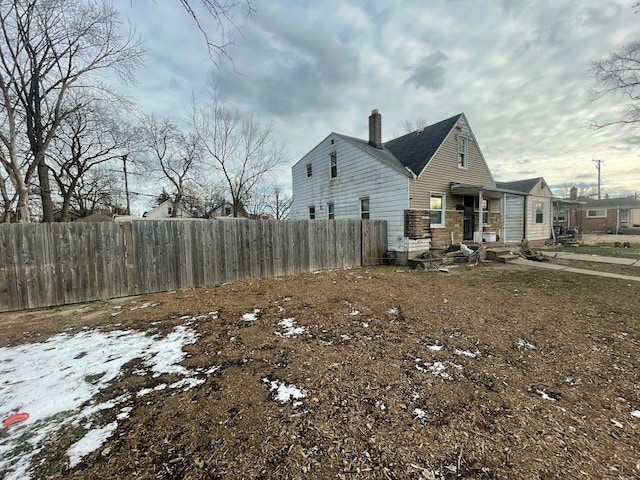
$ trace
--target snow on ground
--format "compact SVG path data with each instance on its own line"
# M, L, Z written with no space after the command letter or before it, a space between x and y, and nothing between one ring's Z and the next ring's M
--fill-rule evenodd
M518 349L529 350L535 350L536 346L529 342L523 339L519 339L516 343L516 345Z
M277 380L270 380L267 378L263 378L262 381L269 385L270 392L274 393L274 399L282 404L288 403L291 400L294 407L302 405L301 399L306 397L306 393L294 385L285 383L285 382Z
M300 335L306 332L306 327L300 326L296 326L295 318L286 318L280 321L279 324L283 329L283 332L275 332L276 335L286 337L292 337Z
M175 374L184 377L168 386L175 390L188 390L204 382L202 377L216 371L217 367L206 370L191 371L179 364L186 356L183 347L196 341L197 335L193 329L181 324L164 337L131 330L102 331L86 329L77 333L59 333L43 342L0 348L0 421L20 412L29 413L28 419L8 427L0 439L0 473L8 480L30 478L31 462L42 449L45 441L64 427L79 426L88 430L84 437L69 449L71 465L77 465L82 458L100 446L116 429L119 422L127 418L133 407L129 405L135 396L141 396L166 388L166 384L142 389L135 394L127 394L99 403L94 399L98 393L105 394L114 380L121 376L123 366L134 359L141 359L142 365L135 373L155 378L163 374ZM96 413L116 407L120 409L116 421L105 425L94 425ZM196 317L189 317L187 323L192 322Z
M256 309L251 313L246 313L242 315L242 319L246 322L252 322L257 320L258 318L258 314L260 313L260 309Z
M636 418L640 419L640 410L634 410L631 413L631 417L632 415L635 419Z

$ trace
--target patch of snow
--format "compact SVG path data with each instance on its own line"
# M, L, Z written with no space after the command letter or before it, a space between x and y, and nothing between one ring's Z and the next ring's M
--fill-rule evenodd
M471 358L476 358L480 356L480 353L477 349L476 352L472 352L467 350L463 350L455 349L454 354Z
M347 334L343 334L339 337L341 337L341 340L346 341L348 341L352 339L353 338L349 335Z
M635 419L636 418L640 419L640 410L634 410L631 413L631 417L632 415Z
M399 311L400 310L396 307L393 307L389 309L387 313L393 315L398 315Z
M346 314L344 315L348 315L355 316L360 315L360 312L358 310L354 310L349 313L350 314Z
M536 390L536 392L540 395L543 400L552 401L556 401L556 399L550 396L545 392L540 390Z
M440 345L437 344L433 345L427 345L427 348L432 351L440 351L443 349L443 345Z
M535 350L536 346L527 341L523 339L519 339L516 343L516 345L519 349L530 350Z
M119 311L111 313L111 316L114 317L122 313L124 311L120 310Z
M133 409L133 407L129 406L120 409L120 413L117 414L116 419L118 420L122 420L126 419L130 417L130 413Z
M257 320L258 318L258 314L260 313L260 309L253 309L255 310L251 313L246 313L242 315L242 319L246 322L252 322Z
M180 389L185 392L205 382L205 380L191 377L187 377L177 381L169 385L169 388L176 389Z
M426 419L427 415L427 413L426 411L419 408L415 408L413 411L414 416L419 419L421 420Z
M296 325L295 318L286 318L279 322L279 325L283 327L284 333L276 332L275 331L276 335L287 337L292 337L303 334L307 330L306 327L298 326L297 328Z
M184 358L183 346L195 342L197 337L195 331L180 325L164 337L131 330L116 330L108 332L86 329L75 334L59 333L42 342L0 348L0 418L6 418L14 412L28 412L29 419L6 430L0 449L0 469L8 480L30 478L31 461L42 450L45 440L52 437L63 427L75 425L103 410L115 408L131 397L125 395L96 404L93 400L98 393L108 392L108 387L119 376L124 365L137 358L141 359L143 365L136 369L136 375L145 369L156 376L165 373L186 375L191 373L179 364ZM71 449L79 461L89 446L97 443L96 436L107 435L107 430L101 429L89 434ZM28 450L24 449L24 435L29 435ZM114 422L108 427L115 429L118 423Z
M369 323L366 322L362 322L362 325L364 328L368 328L369 327Z
M67 450L67 454L69 457L69 464L70 468L73 468L79 464L82 458L96 450L111 436L117 427L118 423L115 421L101 428L93 429L86 433L84 437L74 444Z
M383 411L386 411L387 407L386 406L383 402L377 401L376 402L376 407Z
M282 404L288 403L291 400L294 407L300 406L303 403L298 400L306 398L306 393L294 385L285 383L285 382L276 380L270 381L266 378L262 378L263 382L269 385L269 389L274 395L275 400Z
M130 308L131 312L132 311L139 309L144 309L152 307L155 307L159 305L159 303L145 302L142 303L142 304L131 307Z

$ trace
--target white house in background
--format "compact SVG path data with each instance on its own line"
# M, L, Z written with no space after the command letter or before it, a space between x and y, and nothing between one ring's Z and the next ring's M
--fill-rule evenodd
M501 213L506 194L523 197L526 193L499 188L495 183L466 117L463 113L389 141L383 144L381 138L381 115L374 109L369 119L369 140L363 140L332 132L292 167L292 186L293 192L292 219L311 219L367 218L388 220L388 249L398 252L398 259L410 257L433 247L444 247L452 243L494 241L500 239L504 227Z
M553 195L543 177L507 182L496 182L497 186L502 189L520 192L520 194L507 194L504 211L505 235L505 241L518 241L524 239L531 245L540 244L550 238L553 225Z
M173 212L175 207L173 200L167 199L149 211L144 213L143 217L147 219L155 219L178 218L193 218L193 216L186 210L179 206L177 207L177 211L174 217Z

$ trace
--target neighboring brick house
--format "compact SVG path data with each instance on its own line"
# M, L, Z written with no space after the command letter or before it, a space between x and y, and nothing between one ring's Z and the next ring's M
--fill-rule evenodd
M567 213L574 217L569 220L577 226L582 233L619 233L621 229L636 227L640 227L640 199L634 196L627 197L598 199L584 198L577 200L583 200L583 204L578 206Z
M501 213L505 196L523 197L527 194L497 187L465 115L461 113L442 121L383 143L381 115L374 109L369 119L369 140L364 140L332 132L292 167L292 181L293 193L292 218L305 219L371 218L388 220L388 249L398 252L398 258L410 257L433 247L444 247L453 243L491 241L500 239L505 228ZM522 241L520 234L511 241Z

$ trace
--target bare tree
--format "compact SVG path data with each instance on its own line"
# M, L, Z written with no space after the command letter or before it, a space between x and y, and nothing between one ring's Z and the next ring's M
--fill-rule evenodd
M283 147L275 143L271 126L263 125L261 121L253 116L243 117L238 111L227 109L217 101L217 97L214 93L211 98L211 104L207 107L194 107L193 118L195 129L205 148L208 161L212 164L213 170L220 176L225 192L231 199L234 218L239 215L259 186L265 183L270 174L285 161Z
M46 154L62 120L73 113L74 109L68 110L65 100L72 89L92 85L97 88L98 74L109 71L114 72L123 80L132 82L132 75L142 58L140 43L131 30L123 37L119 32L121 27L117 13L106 0L2 0L0 4L0 74L11 94L12 104L24 119L25 131L37 173L40 189L44 222L53 221L53 202ZM100 86L99 91L108 95L108 89Z
M596 194L597 190L597 183L593 182L567 182L557 186L553 190L555 195L561 198L569 198L571 193L571 189L574 188L576 189L576 195L578 198L592 196Z
M188 196L189 189L197 183L198 170L203 159L203 149L199 136L194 132L183 132L174 124L167 120L160 121L152 116L146 116L143 120L143 127L142 132L146 148L149 154L148 164L151 171L159 169L162 175L161 180L167 181L171 188L170 194L173 204L172 217L175 217L186 195Z
M70 197L70 210L76 217L81 218L99 212L113 214L117 213L122 214L125 210L121 203L119 178L116 174L100 166L89 171L79 178L77 184Z
M245 15L250 16L253 12L253 0L247 0L240 1L236 0L180 0L180 5L189 15L205 38L211 57L215 62L216 58L226 57L229 58L227 49L234 41L234 32L238 30L235 20L235 14L242 3L246 8ZM219 39L214 41L206 26L208 19L212 20L219 33Z
M617 95L627 101L620 119L601 124L591 121L592 127L601 128L616 124L635 124L640 122L640 41L636 40L625 44L618 50L604 58L591 63L590 73L594 80L594 84L591 90L591 96L594 101L604 96Z
M75 191L82 177L98 166L118 160L118 164L123 155L129 152L135 136L133 129L126 126L126 122L109 109L107 105L89 94L71 95L72 105L66 109L72 113L62 120L50 148L51 165L50 171L58 188L58 192L62 199L62 204L59 221L68 221L71 203L75 195Z
M410 133L423 128L427 126L428 124L427 120L423 117L420 117L412 121L410 120L405 120L402 124L403 129L404 133Z

